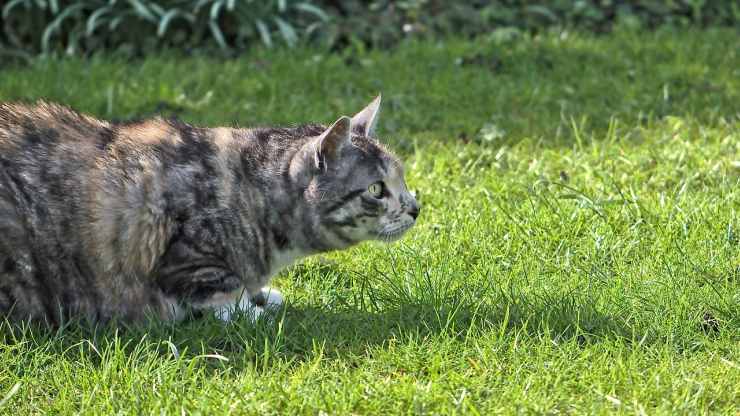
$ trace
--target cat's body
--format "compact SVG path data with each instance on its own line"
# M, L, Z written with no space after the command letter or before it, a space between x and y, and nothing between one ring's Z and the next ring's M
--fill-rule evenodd
M351 120L345 116L328 128L320 125L263 129L199 128L177 121L157 119L119 124L94 119L58 105L42 103L31 106L0 103L0 316L57 323L73 316L99 321L114 318L136 321L148 316L177 320L184 308L217 308L234 303L242 293L259 298L269 279L284 267L307 255L346 247L368 239L396 238L413 224L419 207L404 185L401 164L370 137L379 104L378 99ZM377 193L376 183L382 183L383 194Z

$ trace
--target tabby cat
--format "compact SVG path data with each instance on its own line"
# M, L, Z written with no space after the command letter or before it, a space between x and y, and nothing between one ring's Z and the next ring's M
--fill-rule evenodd
M174 321L190 310L214 310L228 320L234 307L266 306L283 302L279 293L265 286L277 272L305 256L349 247L365 240L396 240L415 223L420 207L405 185L401 162L378 142L374 134L381 96L352 118L342 116L329 127L313 124L287 128L201 128L173 119L156 118L144 121L117 123L103 121L59 105L43 102L32 105L0 103L0 317L58 324L68 319L140 321L148 317Z

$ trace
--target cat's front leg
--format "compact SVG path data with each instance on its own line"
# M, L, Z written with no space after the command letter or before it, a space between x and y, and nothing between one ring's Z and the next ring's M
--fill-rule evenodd
M246 291L242 291L235 302L223 305L215 309L215 314L218 319L228 322L240 315L245 316L253 322L255 322L265 314L273 315L281 308L284 302L284 298L278 290L270 287L264 287L257 294L250 296Z
M284 301L284 298L281 292L274 288L266 287L261 289L259 293L251 297L251 301L259 307L276 309L281 307Z

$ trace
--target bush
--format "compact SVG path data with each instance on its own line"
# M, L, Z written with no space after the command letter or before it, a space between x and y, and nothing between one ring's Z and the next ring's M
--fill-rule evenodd
M279 43L291 46L299 42L318 42L334 48L360 43L372 47L389 47L406 37L446 35L473 36L492 32L497 29L535 31L552 26L570 26L598 32L609 31L615 23L650 28L661 25L740 25L740 4L736 1L676 0L579 0L532 1L528 0L408 0L404 1L382 0L365 1L357 0L168 0L161 1L143 0L9 0L2 9L2 29L0 47L5 54L28 56L58 52L74 54L100 50L121 50L137 54L161 48L177 48L186 50L219 48L224 51L238 52L257 42L270 46Z
M70 54L105 49L123 49L138 53L164 47L192 49L217 46L223 49L243 49L256 40L268 46L279 41L291 46L301 39L308 38L330 17L309 1L217 0L85 0L69 1L47 0L10 0L2 10L3 32L1 40L7 47L30 54L63 51Z
M341 16L330 29L340 33L332 39L337 43L349 38L358 38L375 46L392 45L405 36L448 34L471 36L489 33L497 29L512 29L528 31L536 31L553 26L567 26L598 32L610 31L615 24L622 24L649 29L666 24L683 26L736 25L740 24L740 2L731 1L677 0L564 0L542 1L520 0L460 0L456 1L436 0L411 0L407 1L377 0L370 2L359 0L335 2L339 5L333 12Z

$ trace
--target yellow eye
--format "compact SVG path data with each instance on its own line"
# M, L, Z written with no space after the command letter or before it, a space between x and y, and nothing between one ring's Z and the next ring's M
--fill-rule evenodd
M368 191L373 197L377 198L381 198L383 194L383 183L381 182L377 182L372 184L368 187Z

